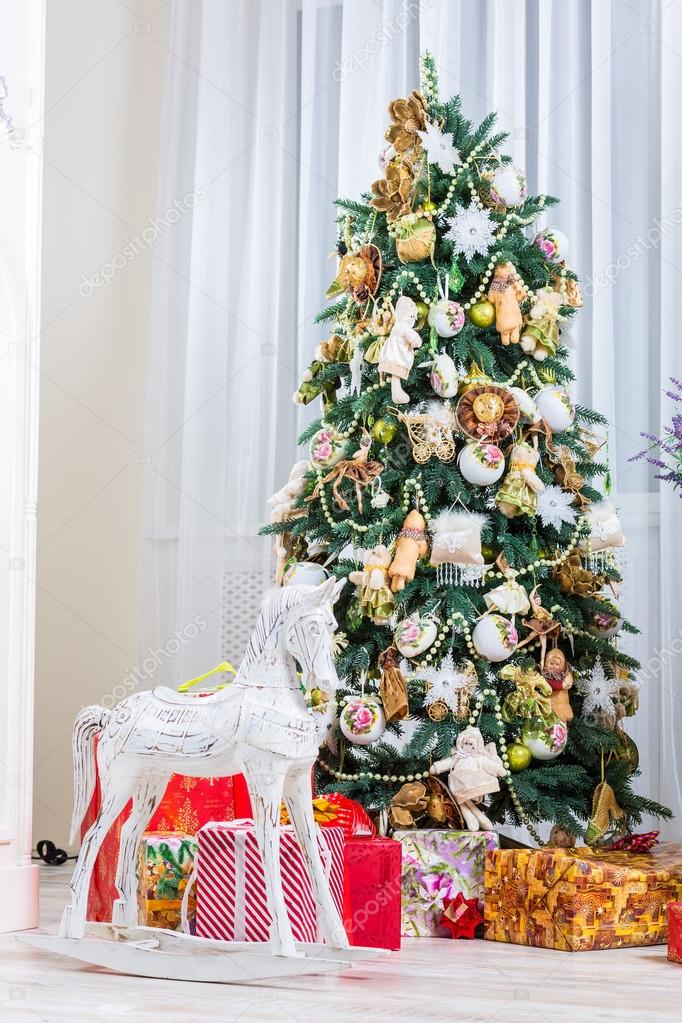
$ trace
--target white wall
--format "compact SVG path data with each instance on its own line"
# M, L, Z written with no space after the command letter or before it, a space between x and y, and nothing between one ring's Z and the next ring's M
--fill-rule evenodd
M153 249L145 249L115 275L111 283L90 289L83 281L113 259L154 214L160 95L165 57L161 3L142 0L47 0L44 178L43 302L38 552L36 733L34 840L49 838L66 844L72 799L70 738L73 719L81 705L100 701L123 677L136 660L138 585L138 521L148 309Z

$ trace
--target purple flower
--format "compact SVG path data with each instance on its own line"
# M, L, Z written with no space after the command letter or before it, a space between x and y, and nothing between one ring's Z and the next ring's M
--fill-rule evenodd
M679 410L682 400L682 382L674 377L668 378L675 389L662 392L679 408L671 418L671 425L664 427L662 437L644 431L640 435L649 442L649 447L637 453L629 459L633 462L642 460L662 471L655 478L669 482L682 493L682 414Z

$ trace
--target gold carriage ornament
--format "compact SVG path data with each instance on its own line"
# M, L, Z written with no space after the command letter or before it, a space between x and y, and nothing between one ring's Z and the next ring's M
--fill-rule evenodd
M412 454L416 463L426 464L433 456L445 463L451 462L455 459L456 449L453 432L455 427L455 418L450 401L434 401L429 403L425 411L420 413L405 413L396 409L391 411L406 427L412 448Z

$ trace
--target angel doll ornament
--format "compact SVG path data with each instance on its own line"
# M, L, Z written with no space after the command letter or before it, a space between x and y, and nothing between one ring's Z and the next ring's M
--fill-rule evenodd
M381 380L388 375L391 379L391 399L396 404L407 404L410 398L401 385L401 381L407 379L414 361L414 351L422 346L422 339L414 327L418 317L418 309L413 300L406 296L401 296L395 307L394 324L388 337L382 347L378 367Z
M467 827L473 831L493 829L493 824L477 804L487 795L499 791L499 778L506 776L506 770L493 743L485 744L479 728L469 726L458 735L455 746L450 757L437 762L429 769L431 774L439 774L448 771L448 787L459 807Z

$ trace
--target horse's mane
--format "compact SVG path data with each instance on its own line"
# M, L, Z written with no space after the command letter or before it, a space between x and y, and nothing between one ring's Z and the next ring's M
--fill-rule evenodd
M268 639L281 622L279 621L290 608L299 603L311 588L307 586L291 586L287 587L278 587L266 594L264 603L251 636L239 670L240 674L247 670L262 653Z

